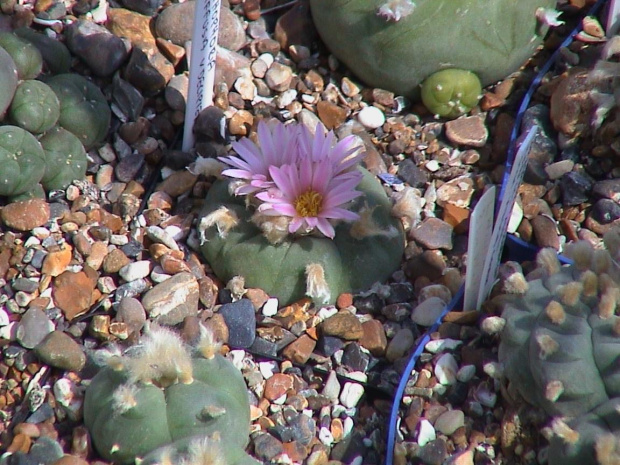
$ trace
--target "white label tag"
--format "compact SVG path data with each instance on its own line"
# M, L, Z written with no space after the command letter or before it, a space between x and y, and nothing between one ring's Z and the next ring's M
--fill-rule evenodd
M507 227L519 187L522 181L526 167L531 146L538 130L538 126L532 126L526 136L518 150L515 157L512 169L504 190L504 195L499 210L498 216L494 226L491 241L488 245L489 249L487 253L481 279L476 309L479 308L487 297L495 281L500 262L501 254L506 237Z
M489 246L493 230L493 224L495 205L496 187L492 186L482 195L471 214L468 241L468 246L463 310L475 310L479 308L478 303L478 297L480 293L480 287L486 258L489 250Z

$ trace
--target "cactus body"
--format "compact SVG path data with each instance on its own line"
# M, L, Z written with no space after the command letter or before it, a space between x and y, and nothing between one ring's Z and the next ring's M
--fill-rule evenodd
M543 31L537 21L536 12L538 8L555 8L556 0L414 0L311 0L312 14L319 33L328 47L354 73L369 85L389 89L399 94L417 97L419 84L433 73L446 68L467 69L479 76L484 86L497 81L520 68L540 43Z
M0 47L0 87L3 91L0 94L0 120L2 120L12 100L18 84L18 75L16 66L11 56L4 49Z
M481 85L480 81L476 75L470 71L458 69L445 69L432 74L422 83L421 90L421 98L423 103L432 113L441 117L455 118L470 111L479 101L482 91Z
M620 412L616 409L620 400L620 322L618 307L620 300L620 271L617 264L620 254L615 250L620 241L620 229L607 233L604 239L609 251L593 251L589 244L581 243L566 252L576 261L573 265L560 267L554 251L542 251L538 262L547 264L536 272L540 278L529 281L524 294L504 295L495 298L503 310L502 316L506 321L499 348L499 357L511 390L556 418L551 425L556 435L551 442L549 465L578 465L588 463L604 465L617 462L594 458L601 447L599 440L603 435L620 437ZM620 461L620 444L612 445L610 453L607 443L605 450Z
M205 215L223 206L234 212L240 220L238 225L231 229L226 237L220 237L216 229L212 227L206 231L206 240L201 247L202 253L220 279L228 280L235 276L244 276L247 287L257 287L278 298L283 305L302 298L306 292L306 267L311 264L318 264L322 266L332 302L343 292L359 291L369 288L374 282L386 280L400 265L404 247L404 238L401 223L390 215L391 204L380 183L368 172L362 169L365 176L356 189L364 194L353 201L352 211L372 211L372 217L380 230L363 238L354 238L351 233L352 224L343 222L337 225L334 239L312 236L291 236L279 244L273 245L264 237L258 227L249 221L251 213L245 206L243 197L231 197L228 193L228 181L218 181L211 188L206 200Z
M70 74L60 74L45 81L55 92L60 102L60 116L58 124L78 137L87 150L103 141L108 131L111 118L111 111L104 96L98 87L80 75Z
M27 27L22 27L15 30L14 33L23 39L33 44L39 51L48 70L53 74L60 74L69 72L71 64L71 55L68 49L63 43L44 34L38 33Z
M36 188L45 171L45 156L41 145L33 135L18 126L0 126L0 196L15 196L26 193Z
M171 330L158 328L152 333L164 334L152 337L149 348L116 364L103 368L92 380L86 392L84 404L84 421L91 434L95 447L105 459L119 463L132 463L146 457L159 457L163 454L170 456L183 452L194 439L215 438L239 457L248 457L243 450L249 440L250 412L246 385L240 372L225 358L216 352L207 354L199 350L191 357L189 350ZM147 377L161 368L161 373ZM178 378L170 377L173 372Z
M11 118L14 123L20 127L34 134L39 134L49 130L57 123L60 115L60 104L54 92L49 86L42 82L35 80L27 80L20 83L15 93L9 112Z
M4 48L12 57L17 69L19 80L34 79L41 73L43 60L41 54L34 45L12 33L8 32L0 32L0 47Z
M46 168L41 183L45 190L64 189L73 181L77 179L83 179L86 173L87 165L87 158L86 153L79 139L74 135L68 131L62 128L56 127L49 131L39 139L45 153L45 162Z

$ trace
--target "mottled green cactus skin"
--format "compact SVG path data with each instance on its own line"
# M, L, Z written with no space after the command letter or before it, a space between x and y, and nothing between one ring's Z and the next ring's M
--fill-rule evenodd
M0 47L0 88L3 90L0 93L0 122L4 117L5 113L10 105L18 84L18 75L16 66L11 56L4 49Z
M29 42L10 32L0 32L0 47L4 48L12 57L17 69L19 80L34 79L41 73L42 69L43 60L41 55L37 48Z
M84 148L79 139L74 135L68 131L62 128L56 127L44 134L39 140L45 153L45 173L41 181L42 186L48 191L58 189L64 189L73 181L77 179L83 179L86 173L87 165L87 156Z
M87 150L102 142L106 136L109 129L111 117L111 112L106 100L99 88L82 76L74 74L60 74L45 81L55 92L60 102L60 112L59 125L77 136Z
M501 315L506 321L499 347L499 361L503 364L509 390L542 409L550 415L571 419L567 424L580 435L578 441L570 441L557 434L551 443L549 465L607 464L612 462L594 460L598 439L604 433L620 436L620 412L610 407L620 403L620 366L617 362L620 356L620 318L616 300L609 306L608 296L620 297L620 273L615 263L603 270L600 266L601 261L580 253L581 258L576 264L563 267L554 273L540 273L543 277L530 281L526 294L498 296L495 300L503 310ZM591 291L577 292L578 299L567 301L564 293L569 287L578 288L580 284ZM620 244L620 230L616 239L613 243ZM597 284L586 286L587 279ZM612 251L612 257L618 258L617 251ZM557 305L561 306L562 312L557 311ZM611 308L611 313L602 309ZM556 310L550 310L550 303Z
M126 373L106 367L94 377L85 394L84 409L84 421L90 432L96 449L105 459L119 463L133 463L136 458L143 457L161 447L173 445L177 441L183 444L183 439L220 433L223 444L233 449L243 449L248 441L250 420L249 405L245 383L241 374L229 361L218 354L213 359L193 358L193 382L189 384L176 383L164 388L141 384L136 396L137 406L122 414L114 413L112 396L115 389L127 381ZM214 418L209 418L201 413L204 408L224 409L225 414Z
M43 82L35 80L27 80L21 82L16 91L8 113L13 123L34 134L39 134L49 130L56 124L60 116L60 104L53 90Z
M365 194L354 201L351 211L359 211L366 203L370 208L377 206L372 216L385 231L389 229L394 233L390 236L380 235L355 240L350 234L351 223L342 222L335 227L335 239L311 236L295 237L276 245L270 244L261 233L249 220L251 213L245 208L243 196L234 198L229 195L226 181L217 181L209 191L203 216L223 205L236 213L241 223L231 230L225 238L220 238L215 228L206 230L207 241L201 246L201 251L218 277L225 281L239 275L244 277L246 286L261 288L270 295L278 298L281 304L287 304L304 297L306 290L305 269L308 264L318 263L323 266L332 301L341 293L368 289L374 282L386 280L400 265L404 248L404 237L400 222L390 215L391 204L381 185L372 174L362 169L364 177L357 189Z
M388 2L384 0L310 0L315 26L326 45L354 73L369 85L387 89L397 93L418 98L420 83L433 73L446 68L468 69L478 75L484 86L497 81L519 69L540 43L542 31L535 16L538 7L555 8L556 0L414 0L415 7L412 13L396 22L377 16L377 10Z
M45 155L40 144L34 136L23 129L16 126L0 126L0 196L17 196L28 192L36 188L45 171Z
M44 34L36 32L30 28L26 27L22 27L14 30L15 34L33 44L39 51L48 70L53 74L60 74L69 72L71 64L71 55L68 49L63 43Z
M473 107L477 105L482 93L482 87L479 78L473 73L467 70L455 69L446 69L434 73L423 81L421 88L421 99L425 106L435 115L448 118L455 118L469 112Z

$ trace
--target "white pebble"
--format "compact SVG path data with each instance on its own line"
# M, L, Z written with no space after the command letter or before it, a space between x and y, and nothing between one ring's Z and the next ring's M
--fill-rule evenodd
M497 399L496 393L492 391L485 385L481 383L478 387L474 395L474 397L478 402L484 406L489 407L494 407L496 403Z
M462 341L457 340L449 338L441 339L429 341L425 346L425 350L433 354L455 349L462 344Z
M350 434L354 427L354 422L352 418L347 416L344 420L343 425L343 437L347 437Z
M338 309L334 306L329 306L325 307L322 307L317 314L318 318L322 321L338 313Z
M436 433L434 428L430 422L426 419L422 419L419 423L417 439L417 443L421 446L423 446L431 441L436 440Z
M127 236L119 234L114 234L110 236L110 243L114 245L121 246L128 244L129 240Z
M440 168L438 161L434 160L429 160L424 166L428 171L435 172L439 170Z
M328 447L332 445L334 440L333 436L330 431L327 427L321 427L319 431L319 439L324 445L328 446Z
M119 274L125 281L129 282L146 277L150 274L151 270L151 262L148 260L141 260L134 262L130 263L124 266L119 270Z
M502 366L499 363L495 362L488 362L483 365L483 371L490 377L495 379L499 379L502 378L503 372Z
M245 351L243 350L232 350L228 353L231 355L233 365L240 370L242 369L243 365L243 361L245 357Z
M367 129L375 129L381 127L385 122L385 116L383 112L378 108L373 106L369 106L364 108L358 113L357 118L360 123Z
M364 389L362 385L356 383L346 382L341 392L340 399L341 404L348 408L355 407L363 395L364 393Z
M447 353L440 356L437 360L435 367L435 375L439 383L443 385L453 385L456 381L456 374L459 368L457 363L453 355L449 353Z
M272 65L274 61L274 56L269 53L263 53L256 59L259 59L266 63L268 68Z
M9 324L10 322L8 314L4 308L0 308L0 326L5 326Z
M458 371L456 376L458 381L464 383L468 382L472 379L476 372L476 367L473 365L463 365Z
M262 315L270 317L276 315L278 310L279 302L277 298L269 298L264 304L262 308Z
M274 361L268 361L266 362L259 362L258 366L259 368L260 373L262 374L263 378L267 379L271 378L274 374L275 373L279 372L278 366L276 362Z
M163 268L160 268L162 267L158 265L153 268L153 269L150 275L150 278L156 283L160 283L165 281L170 278L171 278L171 275L164 272Z
M178 226L176 225L170 225L165 228L164 231L170 235L174 240L179 241L183 239L185 234L184 230Z

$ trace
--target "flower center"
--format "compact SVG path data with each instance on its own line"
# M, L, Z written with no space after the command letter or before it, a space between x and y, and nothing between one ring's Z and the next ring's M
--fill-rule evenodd
M303 193L296 198L294 202L294 206L299 216L304 217L316 217L321 210L323 197L320 193L310 190Z

